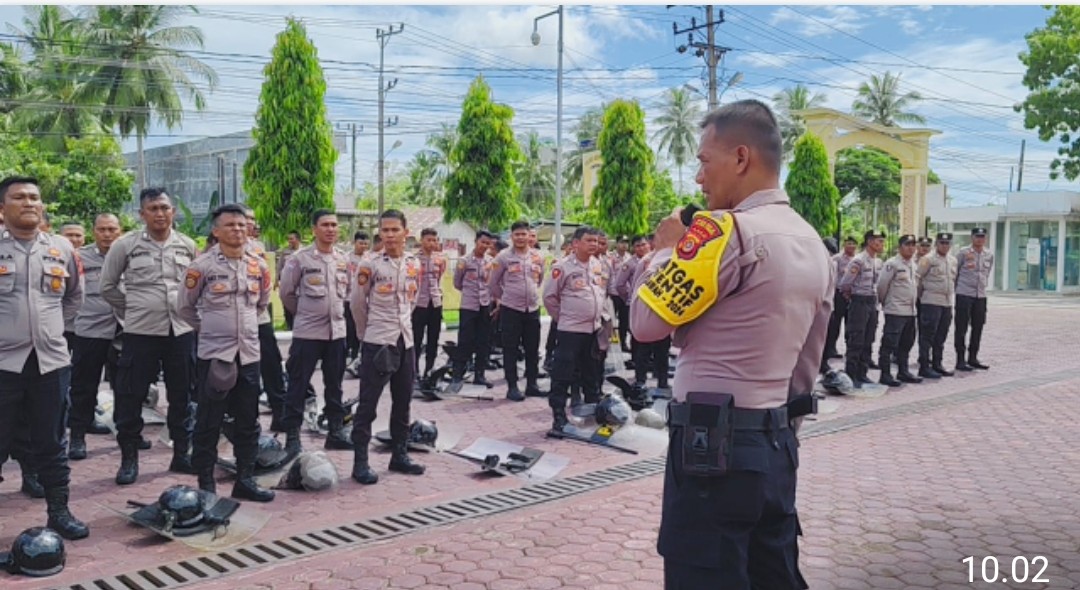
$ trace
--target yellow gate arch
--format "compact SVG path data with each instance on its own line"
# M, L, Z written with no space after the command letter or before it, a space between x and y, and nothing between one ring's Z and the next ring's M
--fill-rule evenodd
M929 137L942 133L937 130L922 128L906 128L882 126L833 109L813 108L794 112L804 121L806 130L821 138L828 155L830 174L835 177L835 164L836 154L839 150L860 145L870 146L882 149L898 159L901 165L900 233L922 235L925 219L927 176L929 171L928 163Z

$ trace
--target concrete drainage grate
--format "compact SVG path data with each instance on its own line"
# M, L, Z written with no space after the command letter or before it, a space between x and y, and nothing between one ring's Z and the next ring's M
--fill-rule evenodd
M662 456L579 475L452 501L276 540L259 542L130 573L59 587L58 590L152 590L178 588L264 566L300 558L330 550L369 544L412 533L424 529L519 509L603 488L615 484L663 473L666 463Z

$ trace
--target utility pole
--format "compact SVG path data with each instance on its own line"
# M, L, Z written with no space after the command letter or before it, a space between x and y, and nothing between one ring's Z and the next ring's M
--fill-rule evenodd
M357 126L356 122L351 122L346 125L343 123L337 123L336 128L344 130L348 130L351 136L351 144L350 148L351 164L350 190L355 196L356 188L356 179L357 161L356 142L358 134L363 132L363 125Z
M384 209L384 131L387 121L384 114L385 93L396 86L398 80L396 78L388 84L384 82L384 57L385 49L391 37L402 32L405 24L399 23L395 31L394 25L390 25L389 30L377 29L376 35L380 46L379 75L378 118L378 212L381 216ZM391 125L397 122L396 116Z
M676 48L679 53L684 53L690 48L694 48L696 57L704 57L708 71L708 109L712 111L718 107L718 87L717 72L718 66L723 57L731 48L717 46L715 35L716 26L725 22L723 9L719 11L718 19L714 20L713 5L707 5L703 7L706 12L706 22L700 25L696 23L696 18L691 18L690 27L680 30L677 23L673 23L673 31L676 36L684 33L688 34L687 43ZM706 28L706 43L694 42L694 32Z
M1017 186L1016 191L1019 192L1022 190L1022 183L1024 164L1024 159L1026 143L1026 140L1022 140L1019 164L1019 168L1017 176Z

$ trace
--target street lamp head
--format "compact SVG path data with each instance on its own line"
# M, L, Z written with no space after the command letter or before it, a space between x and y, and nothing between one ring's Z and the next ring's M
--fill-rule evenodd
M395 141L391 148L392 149L396 149L402 146L402 142L400 139Z
M531 36L531 41L534 46L538 46L541 40L541 36L535 28Z

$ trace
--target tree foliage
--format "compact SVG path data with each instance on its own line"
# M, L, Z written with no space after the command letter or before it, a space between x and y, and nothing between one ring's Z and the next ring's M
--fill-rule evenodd
M1053 180L1063 176L1070 181L1080 177L1080 136L1076 135L1080 127L1080 26L1080 6L1070 5L1048 7L1052 12L1044 26L1025 35L1028 49L1019 54L1019 59L1027 68L1022 82L1030 92L1024 101L1016 106L1016 110L1024 114L1024 124L1027 129L1036 129L1041 141L1059 140L1058 155L1050 164L1050 175Z
M830 176L827 153L823 143L819 138L811 133L804 133L796 142L794 148L794 157L785 184L785 189L790 198L792 208L802 216L822 237L833 235L836 230L836 216L839 199L839 191Z
M327 117L325 100L326 84L316 50L299 20L290 18L284 31L278 34L270 61L264 69L264 79L253 132L255 143L244 166L244 188L266 240L272 243L280 243L289 231L301 231L310 227L310 215L319 208L334 208L334 168L338 154L332 143L332 129Z
M800 83L793 87L786 88L774 95L773 100L783 140L783 151L785 159L790 157L793 153L795 144L805 131L805 126L801 117L795 113L799 111L822 106L826 103L827 97L822 93L812 93L809 88Z
M590 108L584 112L572 130L578 144L572 149L564 152L564 187L569 192L581 192L583 177L583 157L585 153L595 150L595 146L585 148L581 147L581 143L590 141L595 142L598 138L601 131L605 106Z
M450 154L451 171L447 179L444 206L444 218L447 223L460 219L475 227L485 227L498 232L506 228L521 214L517 203L520 190L513 170L523 158L511 126L514 111L508 106L493 102L490 88L482 76L478 76L471 84L463 103L462 112L457 129L457 140Z
M532 217L544 217L554 211L556 179L556 167L554 161L544 162L545 152L554 154L555 148L552 142L541 139L538 132L532 131L519 139L523 157L516 167L515 174L521 188L521 201L526 212Z
M861 84L852 106L853 114L883 126L896 126L900 123L910 123L925 124L925 118L909 110L916 102L922 100L922 96L916 92L900 93L900 74L893 75L888 71L881 77L871 75L870 80Z
M598 143L603 159L597 184L592 195L595 207L599 213L598 225L610 235L637 235L647 232L648 200L653 188L653 153L646 141L644 113L638 103L624 100L614 100L606 109Z
M124 168L124 162L118 142L108 135L83 138L67 138L66 152L56 153L44 148L40 141L24 136L0 144L0 178L12 175L28 175L36 177L49 211L55 218L54 225L68 221L78 221L89 229L97 213L108 212L119 214L124 205L132 200L133 175Z
M901 183L901 166L898 160L881 150L873 147L843 149L837 153L835 168L835 183L842 197L855 188L859 190L859 211L863 214L866 227L870 227L875 206L879 223L889 228L898 226Z

